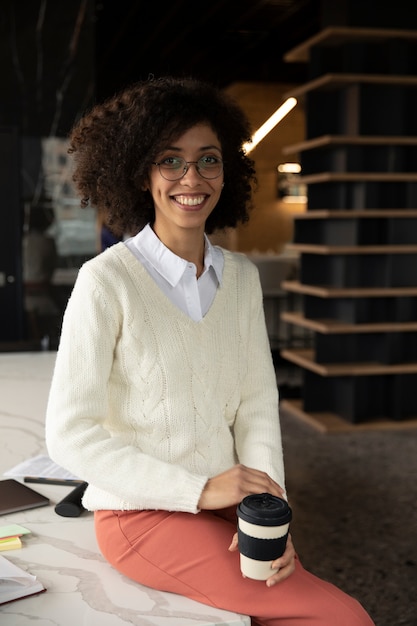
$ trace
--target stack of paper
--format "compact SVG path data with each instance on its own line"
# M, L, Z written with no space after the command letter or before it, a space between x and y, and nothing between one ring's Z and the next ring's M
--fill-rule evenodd
M0 555L0 605L29 596L40 593L46 590L42 583L34 576L19 568L4 557Z
M0 527L0 551L4 551L16 549L22 547L21 537L26 534L30 534L30 530L20 525L16 524L12 524Z

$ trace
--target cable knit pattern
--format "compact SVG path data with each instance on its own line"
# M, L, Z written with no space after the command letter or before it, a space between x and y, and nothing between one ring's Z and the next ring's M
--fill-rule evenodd
M48 402L46 421L46 442L51 458L90 484L83 499L87 509L159 509L197 512L198 499L207 480L238 462L264 470L284 487L284 475L278 412L278 392L263 313L261 289L257 269L244 255L223 250L225 261L223 280L210 309L201 322L195 322L170 302L124 244L119 243L82 265L65 313L60 344Z

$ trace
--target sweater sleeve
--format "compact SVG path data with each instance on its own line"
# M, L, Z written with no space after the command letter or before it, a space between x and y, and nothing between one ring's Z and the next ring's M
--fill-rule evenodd
M60 342L48 400L46 419L46 442L49 455L56 462L90 484L84 497L88 509L89 493L94 492L105 505L101 508L181 510L194 513L198 512L197 503L208 477L191 473L179 465L173 465L141 452L136 443L123 436L123 430L115 436L106 429L106 416L108 409L108 386L116 343L121 327L121 292L124 288L113 279L106 280L105 272L94 273L95 265L88 262L80 271L65 312Z
M235 441L239 462L247 466L259 469L267 473L285 490L285 476L279 413L277 381L264 315L262 291L257 268L253 265L240 282L241 296L246 303L239 308L247 314L241 319L244 364L241 389L241 402L235 419L234 430Z

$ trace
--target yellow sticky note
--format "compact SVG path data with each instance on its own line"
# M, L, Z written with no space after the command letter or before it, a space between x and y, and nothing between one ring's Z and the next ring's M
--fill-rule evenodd
M0 551L4 551L16 549L23 547L21 541L19 537L11 537L13 538L9 538L0 540Z

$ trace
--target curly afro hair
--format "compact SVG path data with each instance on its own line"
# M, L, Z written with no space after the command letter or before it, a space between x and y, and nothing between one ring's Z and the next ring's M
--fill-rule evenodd
M115 231L134 234L148 223L153 223L155 216L152 198L146 187L149 171L158 154L190 128L200 123L208 123L219 139L223 152L225 185L218 203L206 222L206 233L248 222L252 201L252 193L257 183L253 161L245 154L243 144L251 140L251 127L242 110L228 95L210 84L191 78L164 77L139 82L129 86L100 104L96 105L75 124L70 133L68 153L74 156L73 178L83 207L91 205L104 215L106 222Z

